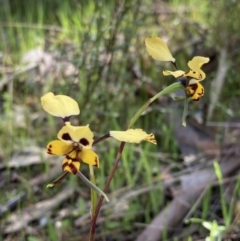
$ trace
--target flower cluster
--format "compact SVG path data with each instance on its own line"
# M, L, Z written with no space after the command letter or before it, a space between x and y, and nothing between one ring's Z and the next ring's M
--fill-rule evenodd
M96 153L91 150L93 141L93 134L88 125L86 126L80 126L76 127L71 125L70 122L66 122L64 127L60 130L57 136L60 140L55 140L50 142L47 146L47 153L49 154L65 156L62 165L63 170L71 173L76 174L80 167L80 160L83 162L93 166L99 167L99 159Z
M193 98L191 100L198 101L204 94L204 88L199 82L205 79L206 75L201 68L203 64L208 63L210 59L205 57L197 56L192 59L192 60L188 62L188 67L191 69L187 71L177 70L176 66L176 62L168 48L165 42L161 39L157 37L150 37L145 39L145 44L148 52L150 56L157 60L162 61L167 61L172 62L176 70L172 71L167 70L163 71L163 75L167 76L171 75L179 79L185 91L187 97Z
M51 92L47 93L41 99L42 106L45 111L54 116L62 118L64 125L61 129L57 134L58 140L54 140L48 143L47 148L47 153L53 155L57 155L64 156L62 164L62 168L64 172L62 176L54 181L47 186L51 187L58 183L69 173L81 175L80 170L81 162L95 167L99 167L99 160L98 156L92 149L94 142L94 135L89 126L90 125L80 126L75 126L71 125L70 120L71 116L80 114L80 110L78 105L76 101L69 97L64 95L55 95ZM125 131L110 131L104 138L112 137L120 141L132 143L139 143L144 140L155 144L157 143L153 134L148 134L141 129L129 129ZM100 140L103 138L99 138Z
M151 103L162 95L169 94L183 88L185 92L185 101L182 124L186 125L187 106L189 98L197 102L204 94L204 88L200 82L206 78L206 75L201 68L205 64L209 62L209 58L197 56L188 62L189 71L178 70L175 59L172 55L166 44L162 39L155 37L145 38L146 47L150 56L159 61L168 61L172 63L175 68L175 71L166 70L162 71L165 76L171 75L180 80L164 89L151 98L139 109L130 121L127 131L121 131L111 130L106 134L94 141L94 135L88 124L83 126L73 126L70 121L71 116L80 114L80 109L77 102L70 97L65 95L55 95L50 92L41 97L42 108L48 113L63 120L63 125L57 135L58 140L53 140L48 143L46 150L48 154L63 156L62 166L63 174L46 186L51 187L59 183L69 174L73 174L79 176L89 187L105 197L108 202L106 194L95 185L95 180L93 172L93 167L100 167L100 163L98 155L92 150L94 145L110 137L122 142L119 148L119 151L112 169L105 186L104 191L107 191L108 188L118 165L125 142L132 143L139 143L143 141L147 141L156 145L155 135L147 133L141 129L130 129L135 122L148 107ZM96 200L94 192L91 191L92 208L93 216L91 231L91 238L94 234L96 221L102 202L103 198L100 198L96 209ZM80 172L80 168L83 163L89 165L90 175L91 182Z

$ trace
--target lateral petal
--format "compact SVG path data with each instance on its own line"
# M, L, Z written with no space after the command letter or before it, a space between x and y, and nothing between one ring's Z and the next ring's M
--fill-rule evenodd
M73 149L72 145L71 144L71 143L64 142L59 140L56 140L49 142L47 146L47 152L48 154L57 155L66 155L72 151Z
M139 143L144 140L150 142L154 144L156 144L156 141L154 136L151 132L151 134L147 134L146 132L141 129L129 129L125 131L110 131L110 136L120 141L122 141L132 143Z
M93 151L89 149L83 148L78 154L78 158L82 160L84 163L94 166L99 167L99 159L97 154Z
M177 78L184 75L185 72L181 70L174 71L170 71L166 70L164 72L163 70L163 75L168 76L168 75L172 75L176 78Z

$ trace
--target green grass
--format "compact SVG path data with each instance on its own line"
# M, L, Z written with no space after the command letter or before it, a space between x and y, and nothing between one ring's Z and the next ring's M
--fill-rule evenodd
M157 92L174 80L162 77L162 70L172 66L152 60L147 54L144 44L144 37L156 35L169 39L168 46L172 49L181 69L186 69L188 60L196 53L193 45L184 49L180 46L189 43L192 37L203 38L202 49L213 47L221 48L224 43L222 38L218 38L219 29L224 29L224 39L231 35L233 43L229 54L234 57L234 61L229 58L231 67L216 109L215 121L226 121L229 117L229 108L233 113L232 117L239 118L240 113L235 101L239 101L239 93L238 68L240 59L236 47L239 40L237 35L239 26L235 18L240 5L231 0L228 6L224 1L219 1L214 9L211 3L206 0L196 8L198 1L163 1L165 8L158 8L163 10L171 9L170 13L156 14L154 1L133 0L129 1L100 1L96 3L89 1L53 1L43 0L37 1L26 0L22 1L3 1L0 10L0 36L1 64L0 78L4 79L24 66L21 59L26 52L39 47L56 58L56 70L40 78L38 71L16 74L1 90L0 147L1 145L0 163L8 163L14 154L20 153L26 147L36 146L44 148L49 141L55 139L61 123L57 118L51 117L42 110L39 100L42 95L50 91L71 96L79 103L81 110L80 117L73 117L74 124L84 125L89 123L97 138L111 130L125 130L129 120L148 97L145 91L149 83ZM134 127L155 133L159 144L155 146L145 143L138 145L126 145L118 168L110 187L108 194L120 199L129 193L149 187L149 191L123 200L123 206L116 209L110 206L101 215L106 221L100 225L104 230L98 230L99 235L114 236L120 240L122 234L137 233L142 229L136 227L134 223L149 223L152 219L168 202L162 188L160 173L168 165L152 155L156 153L170 153L172 162L181 163L178 147L171 128L165 118L172 109L164 102L151 105L150 112L140 118ZM47 159L46 164L42 164L14 169L20 178L13 182L11 178L13 170L7 169L4 184L4 194L0 196L0 204L5 203L21 191L27 191L27 197L18 210L43 200L53 197L62 190L62 186L71 185L76 189L74 196L69 198L60 208L69 208L72 214L63 219L61 232L57 229L54 215L50 216L45 227L38 230L38 234L27 235L24 231L9 235L14 240L79 240L82 234L87 234L89 229L85 227L74 227L73 220L90 212L90 190L75 176L69 177L58 187L53 190L46 190L46 183L42 183L38 192L34 192L28 181L43 173L52 173ZM98 187L103 188L117 153L118 143L110 139L96 146L96 150L100 158L100 168L95 171ZM208 210L212 207L211 203L213 191L209 188L196 215L201 212L199 217L205 220L211 220ZM227 211L223 200L220 205L225 212L222 218L230 226L234 204ZM65 67L60 65L63 61L73 64L76 68L76 74L64 76ZM215 20L224 13L226 8L232 13L232 20L221 21L217 27ZM208 89L200 105L208 102ZM200 106L191 102L190 113ZM232 199L240 197L237 188ZM118 211L124 214L118 218L113 215ZM136 78L135 69L139 69L142 73ZM221 188L219 193L213 190L224 199L224 194ZM83 172L88 176L88 169L85 165ZM124 187L128 188L122 193L116 193ZM10 212L4 216L3 227L8 216ZM170 236L166 232L164 240L168 240ZM209 76L215 77L215 68ZM183 14L181 10L186 10L188 14ZM202 230L200 234L206 234L206 230ZM179 240L176 234L173 240ZM35 227L33 222L30 226Z

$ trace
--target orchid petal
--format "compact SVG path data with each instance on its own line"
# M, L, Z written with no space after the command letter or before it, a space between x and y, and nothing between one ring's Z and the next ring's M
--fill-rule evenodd
M191 79L189 82L188 86L186 87L186 91L187 95L193 99L194 101L198 101L204 94L204 87L196 80L195 79Z
M110 136L120 141L132 143L139 143L144 140L150 142L154 144L156 144L156 141L154 136L151 132L151 134L147 134L146 132L141 129L129 129L125 131L110 131Z
M55 95L51 92L48 93L41 97L41 101L43 109L51 115L63 118L69 117L73 115L77 115L80 114L80 110L77 102L70 97L65 95Z
M163 70L163 75L168 76L168 75L172 75L176 78L177 78L184 75L185 72L181 70L174 71L170 71L166 70L164 72Z
M62 167L63 171L65 171L69 172L73 174L75 174L79 171L80 167L80 163L79 161L75 159L75 160L72 159L67 156L66 157L63 161L62 163Z
M78 158L82 160L83 162L88 164L92 166L99 167L99 159L97 154L93 151L89 149L83 148L78 154Z
M66 124L58 133L58 138L64 142L75 142L80 144L86 148L90 149L92 146L94 133L90 130L89 125L83 126L73 126L68 122L66 122Z
M188 63L189 68L193 71L191 72L196 72L201 75L200 79L199 77L197 78L193 76L189 76L195 78L199 80L202 80L206 78L206 74L201 70L202 65L209 62L210 60L209 58L198 56L195 57L190 61Z
M161 39L157 37L150 37L145 39L145 44L148 52L150 56L155 59L161 61L168 61L175 62L175 60L172 55L168 48L168 47L165 42Z
M48 143L47 148L47 152L48 154L57 155L66 155L72 151L73 150L73 146L69 143L63 142L59 140L55 140Z

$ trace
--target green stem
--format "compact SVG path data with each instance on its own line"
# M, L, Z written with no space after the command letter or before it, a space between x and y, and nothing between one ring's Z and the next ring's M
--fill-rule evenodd
M94 190L100 194L104 198L109 202L109 200L106 194L100 189L92 183L79 171L77 173L78 177L80 177L85 184L90 188Z
M149 105L161 96L166 95L164 94L169 94L183 88L181 83L180 82L176 82L162 90L162 91L158 93L147 101L135 114L131 119L129 125L128 124L128 129L132 127L135 122L136 122L143 112L147 109Z

